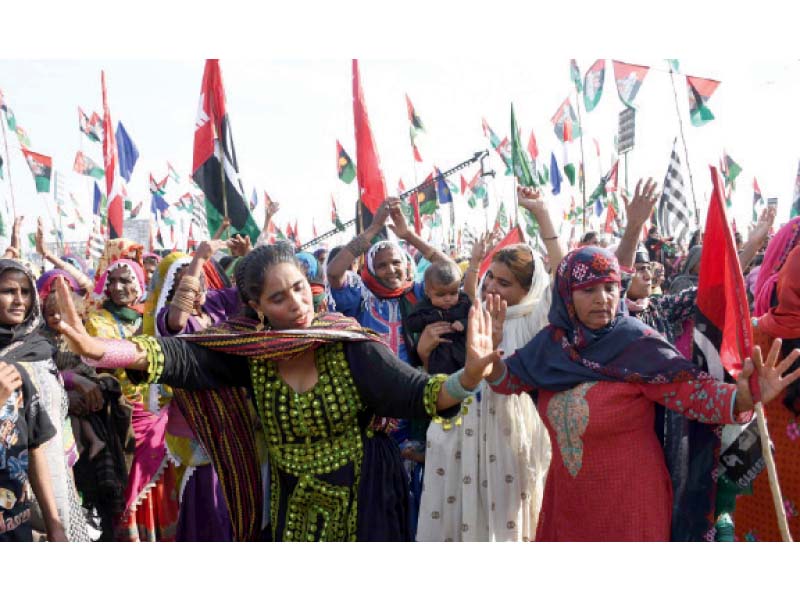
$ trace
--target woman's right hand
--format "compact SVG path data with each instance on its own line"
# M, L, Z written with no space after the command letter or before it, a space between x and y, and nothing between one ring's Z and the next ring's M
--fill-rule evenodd
M54 282L57 300L57 311L53 316L55 329L64 336L71 351L85 357L96 360L101 359L106 351L102 342L88 334L73 303L71 291L68 287L64 278L58 277Z
M507 301L503 299L497 294L487 294L486 303L486 307L491 318L493 348L497 349L502 341L503 335L503 330L506 317L507 307Z
M499 361L502 356L502 351L493 349L492 328L490 310L481 307L476 303L470 309L468 321L466 355L466 360L461 381L462 386L467 389L475 389L483 379L492 373L495 361ZM488 306L491 301L487 301Z
M0 398L4 401L8 399L15 391L21 387L22 383L21 377L15 366L0 361Z
M453 342L441 336L452 331L450 322L443 321L429 324L425 327L421 334L417 344L417 354L426 366L430 356L433 351L439 344L443 343L448 344Z

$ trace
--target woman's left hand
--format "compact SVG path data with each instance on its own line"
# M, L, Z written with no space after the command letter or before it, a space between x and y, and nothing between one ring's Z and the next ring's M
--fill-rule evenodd
M517 197L519 206L535 213L546 208L544 201L541 196L541 191L533 187L517 186Z
M493 346L495 349L499 347L503 337L503 331L507 310L507 301L503 299L497 294L487 294L486 300L487 308L491 318L491 322Z
M492 319L488 310L480 307L477 303L471 307L468 318L466 360L463 375L461 379L462 386L468 389L473 389L478 386L483 378L489 375L492 371L494 361L501 358L502 352L494 349L492 334Z
M749 384L749 378L755 369L758 376L758 384L760 391L760 400L763 404L767 404L778 396L790 385L800 377L800 368L784 376L786 372L800 356L800 349L795 349L785 358L778 363L782 341L775 338L765 361L763 360L760 347L756 346L753 353L753 359L746 359L744 366L737 380L736 412L743 412L752 410L754 393Z

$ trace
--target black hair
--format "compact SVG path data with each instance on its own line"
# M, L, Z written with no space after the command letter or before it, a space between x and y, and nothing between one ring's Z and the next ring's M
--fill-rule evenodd
M451 260L432 263L425 271L424 276L424 280L426 288L430 286L448 286L461 281L461 272L457 265Z
M587 231L583 236L581 240L581 244L586 244L590 242L592 240L598 240L599 238L598 234L594 231Z
M293 246L289 242L281 241L274 244L257 247L240 260L235 269L235 283L245 309L245 315L252 318L256 318L256 314L247 302L252 301L257 303L263 290L266 278L266 273L269 268L281 264L292 264L302 271L302 265L295 255Z

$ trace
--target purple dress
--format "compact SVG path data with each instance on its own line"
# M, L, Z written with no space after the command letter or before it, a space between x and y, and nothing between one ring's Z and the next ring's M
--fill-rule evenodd
M182 496L175 541L233 541L233 532L227 507L217 475L212 464L197 466L185 486ZM217 290L209 290L203 309L211 318L211 324L215 325L238 313L241 306L237 290L233 288L225 288ZM165 306L159 312L156 319L156 325L159 335L163 337L172 337L179 334L189 334L201 331L204 327L197 317L190 316L184 328L178 332L170 332L167 327L167 316L170 306ZM184 437L194 437L181 412L170 403L168 433Z

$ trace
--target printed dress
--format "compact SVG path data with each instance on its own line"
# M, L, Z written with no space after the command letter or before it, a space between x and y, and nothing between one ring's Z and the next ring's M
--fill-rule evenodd
M552 444L552 459L547 478L535 541L669 541L672 515L672 489L661 446L653 428L655 403L660 404L699 421L710 423L733 423L734 386L704 379L679 383L641 384L602 381L581 384L563 392L540 390L537 408L548 430ZM492 389L502 393L532 391L506 370L506 377ZM741 413L735 422L747 422L753 413Z

